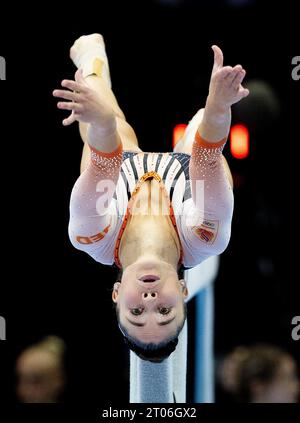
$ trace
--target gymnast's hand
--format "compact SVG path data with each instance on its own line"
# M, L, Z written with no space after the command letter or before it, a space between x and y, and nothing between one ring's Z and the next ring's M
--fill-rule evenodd
M67 126L76 121L94 124L100 127L104 127L111 125L115 120L115 116L112 110L99 93L89 87L82 75L82 70L77 70L75 74L75 80L63 80L61 84L65 89L58 89L53 91L53 96L61 98L69 101L58 102L57 108L72 111L69 117L63 120L63 125Z
M210 104L221 109L225 109L249 95L249 90L244 88L241 84L245 76L246 72L241 65L236 65L235 67L227 66L223 67L223 54L219 46L213 45L212 48L214 52L214 61L209 88L208 101Z

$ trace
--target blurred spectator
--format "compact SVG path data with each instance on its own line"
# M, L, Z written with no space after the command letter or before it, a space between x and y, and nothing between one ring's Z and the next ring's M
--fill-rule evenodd
M220 384L227 394L231 395L234 401L238 402L259 403L294 403L298 402L299 388L299 384L296 361L289 353L277 347L270 345L258 345L249 347L238 347L225 358L220 366L219 373Z
M16 393L20 402L27 403L54 403L59 402L65 387L65 375L64 364L65 344L63 340L55 336L48 336L40 342L25 349L18 358L16 364L16 371L18 379Z

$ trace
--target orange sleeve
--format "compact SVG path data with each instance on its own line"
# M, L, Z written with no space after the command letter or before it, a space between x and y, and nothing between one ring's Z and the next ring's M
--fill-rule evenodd
M118 174L122 161L122 145L121 142L114 151L110 152L103 152L98 150L93 147L89 146L91 151L91 163L96 171L102 176L100 177L105 177L111 179L115 179L116 174Z
M198 131L196 131L195 139L195 143L194 143L196 147L205 148L214 150L217 149L221 149L221 152L226 143L227 139L227 137L217 142L210 142L206 140L203 139L200 135Z

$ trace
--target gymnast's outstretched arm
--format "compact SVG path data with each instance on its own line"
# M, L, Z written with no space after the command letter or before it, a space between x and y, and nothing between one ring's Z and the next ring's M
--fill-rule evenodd
M218 254L224 250L229 242L231 221L233 209L233 195L229 170L222 155L222 151L229 133L231 121L231 106L249 94L248 89L243 88L241 84L245 76L245 71L240 64L232 68L231 66L223 66L223 55L221 49L213 45L214 55L214 62L208 95L202 119L193 141L190 164L190 176L192 183L192 197L201 221L202 217L205 223L201 225L202 242L207 236L207 254Z
M73 91L64 90L62 97L71 101L62 103L63 108L73 112L68 119L86 123L88 127L87 132L88 144L91 151L91 160L85 171L81 174L74 186L71 194L69 234L74 247L81 249L88 244L92 244L100 239L108 229L111 217L108 212L110 203L114 193L117 182L122 161L122 143L116 128L116 115L109 105L102 101L97 92L88 85L82 75L82 71L78 70L75 75L75 81L65 79L62 83L63 87Z
M230 129L231 119L231 106L247 96L250 91L241 85L246 73L240 64L234 67L228 66L223 66L223 53L219 47L213 45L214 57L214 61L209 88L209 92L205 106L203 118L199 127L198 131L201 137L211 143L215 143L227 137Z

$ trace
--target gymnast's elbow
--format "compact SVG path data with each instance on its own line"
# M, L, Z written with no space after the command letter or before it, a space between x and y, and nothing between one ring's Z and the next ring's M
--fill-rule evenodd
M219 255L223 253L227 248L230 242L231 234L231 226L229 225L226 226L228 227L222 228L217 237L216 242L214 248L214 255Z
M73 221L73 219L70 219L68 227L68 235L70 242L77 250L81 250L81 251L85 250L86 243L83 238L86 238L84 237L80 237L76 234L78 234L78 230L76 229L79 229L78 224Z

